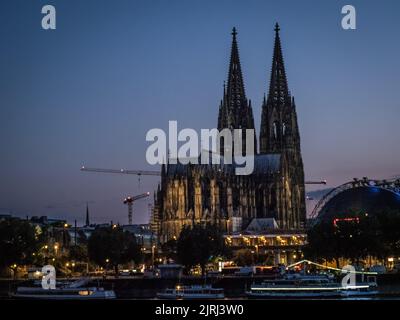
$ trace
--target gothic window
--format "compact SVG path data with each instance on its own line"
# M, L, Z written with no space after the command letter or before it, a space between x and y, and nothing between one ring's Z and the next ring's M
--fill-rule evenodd
M270 213L275 213L275 212L277 208L277 196L276 191L274 186L270 191L270 198L269 209Z
M203 205L202 203L203 209L211 209L211 199L210 180L207 178L205 178L202 183L202 195Z
M226 188L224 188L224 184L222 182L218 182L219 196L219 200L221 211L221 215L224 215L226 212L227 214L227 203Z
M278 125L276 121L274 122L273 123L273 135L274 139L277 139L278 137Z
M286 125L285 121L282 125L282 135L285 136L286 134Z

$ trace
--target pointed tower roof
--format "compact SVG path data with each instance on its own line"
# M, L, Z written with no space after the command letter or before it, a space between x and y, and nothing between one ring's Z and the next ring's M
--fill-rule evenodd
M90 225L89 216L89 212L88 203L86 203L86 219L85 226L89 226Z
M236 37L237 33L235 26L232 31L232 41L230 62L226 92L229 106L233 109L241 108L246 99L244 84L239 55L239 51Z
M288 86L287 81L282 52L280 37L279 32L280 28L277 22L275 28L275 39L273 57L272 65L271 70L270 85L269 89L268 98L269 102L275 104L281 104L290 103Z
M227 129L254 129L254 121L252 109L246 97L243 77L242 73L237 40L237 33L236 28L233 28L232 33L232 41L227 84L224 83L224 89L223 98L219 107L218 124L218 130ZM242 153L246 150L245 136L243 136L242 143ZM221 147L221 151L226 150L222 142ZM256 137L254 137L254 145L256 149Z
M243 76L241 68L237 38L237 32L235 26L232 30L232 41L227 82L224 82L223 93L223 98L220 104L218 122L218 129L231 128L229 129L246 128L254 129L254 125L250 118L248 102L246 97Z
M288 87L280 38L280 28L277 22L274 29L275 35L274 46L269 87L269 91L266 99L264 98L262 109L260 135L260 153L273 153L282 152L284 147L288 147L290 138L288 134L294 130L293 126L288 127L291 118L294 111L290 94Z

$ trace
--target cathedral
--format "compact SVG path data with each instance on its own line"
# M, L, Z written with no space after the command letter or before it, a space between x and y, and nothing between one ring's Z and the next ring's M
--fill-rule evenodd
M252 175L235 175L234 164L221 166L198 164L162 164L161 181L155 194L153 218L160 244L178 237L183 226L199 223L209 223L217 225L227 234L241 233L254 220L261 219L273 221L279 230L286 231L303 230L306 219L304 173L300 144L300 140L295 101L288 88L279 32L279 24L275 25L275 39L268 95L263 99L258 149L255 137L256 152L254 162L254 169ZM218 129L255 129L251 100L246 97L243 75L239 55L236 28L232 32L232 42L228 76L218 111Z

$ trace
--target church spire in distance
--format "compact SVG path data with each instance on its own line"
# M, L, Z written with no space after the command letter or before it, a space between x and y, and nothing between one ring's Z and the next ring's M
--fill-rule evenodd
M89 226L90 225L89 216L89 212L88 203L86 203L86 219L85 226Z

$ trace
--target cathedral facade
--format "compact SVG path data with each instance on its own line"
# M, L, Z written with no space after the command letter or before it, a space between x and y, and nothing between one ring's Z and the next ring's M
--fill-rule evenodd
M251 175L235 175L234 165L172 164L162 165L161 181L155 194L153 216L160 243L164 243L178 237L183 226L198 223L209 223L217 225L228 234L238 233L243 230L255 219L272 218L280 230L300 230L304 228L306 218L304 172L300 146L300 140L295 101L289 92L283 58L278 24L275 26L275 39L268 95L264 98L262 106L261 125L259 139L255 138L255 149L254 170ZM232 43L228 77L219 107L218 122L218 129L255 129L251 101L247 99L239 55L236 31L234 27L232 34ZM259 150L257 150L257 139L259 143ZM244 144L241 150L246 150Z

